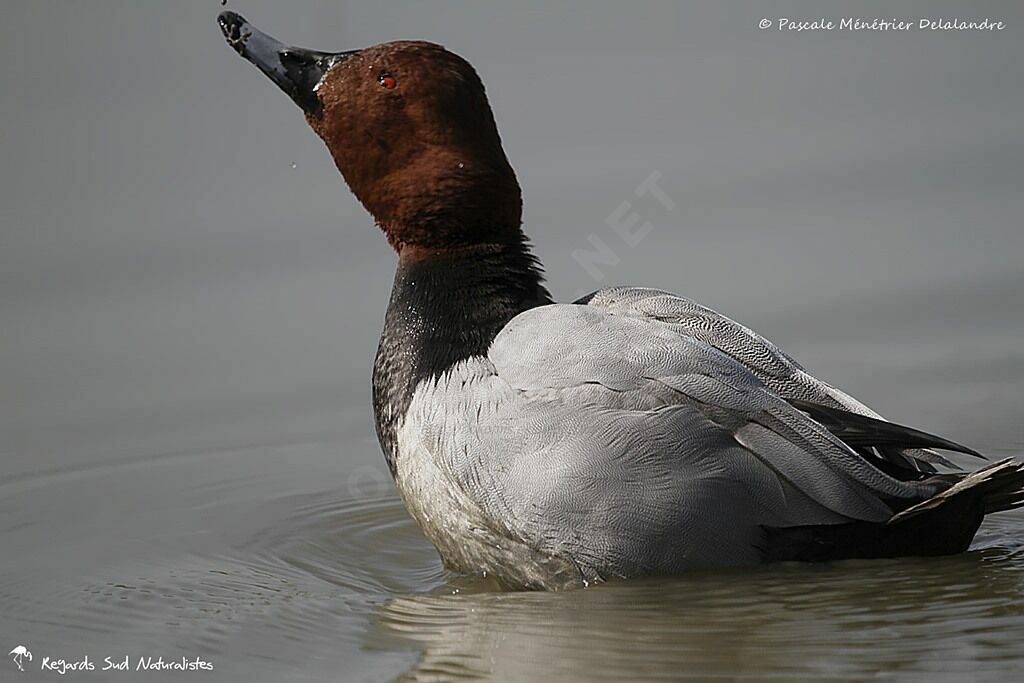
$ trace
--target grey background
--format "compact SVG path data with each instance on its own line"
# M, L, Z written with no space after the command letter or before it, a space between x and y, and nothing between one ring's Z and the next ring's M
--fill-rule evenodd
M433 39L468 58L482 74L525 198L525 224L559 297L616 283L656 285L693 297L768 335L817 373L897 419L980 445L1010 448L1024 443L1020 417L1024 383L1024 262L1024 145L1021 123L1024 11L1015 3L833 3L269 2L232 0L229 6L283 41L330 51L401 38ZM215 22L219 2L6 2L0 27L0 159L0 476L121 458L304 441L345 441L350 462L378 463L369 404L369 372L394 266L393 255L292 103L224 44ZM989 16L1009 23L1004 32L786 33L756 28L762 16L877 16ZM636 247L625 246L605 221L623 201L655 227ZM594 235L620 259L597 283L571 255ZM677 207L671 211L632 190L655 170Z

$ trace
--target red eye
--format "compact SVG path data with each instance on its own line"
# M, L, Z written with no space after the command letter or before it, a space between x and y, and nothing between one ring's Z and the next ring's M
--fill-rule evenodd
M393 89L397 87L397 80L390 74L382 74L379 78L379 82L381 86L387 89Z

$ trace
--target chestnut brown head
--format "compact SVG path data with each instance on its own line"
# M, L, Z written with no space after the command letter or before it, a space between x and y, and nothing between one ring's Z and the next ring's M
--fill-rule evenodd
M434 250L520 240L521 199L518 183L504 153L481 80L469 63L438 45L419 41L392 42L354 51L327 53L286 46L257 30L236 13L224 11L218 19L229 45L258 67L302 108L309 124L324 141L350 188L380 225L397 251L407 246Z

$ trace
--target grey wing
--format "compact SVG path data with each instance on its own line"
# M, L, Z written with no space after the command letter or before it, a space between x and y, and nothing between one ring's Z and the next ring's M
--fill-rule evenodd
M614 314L651 319L670 324L680 333L702 341L724 352L745 366L769 388L780 396L809 412L815 419L836 427L835 432L842 436L844 427L850 426L834 419L838 416L827 409L836 409L875 420L885 420L877 412L842 391L807 373L801 365L770 341L746 327L713 310L682 297L661 290L632 287L615 287L596 291L577 302ZM877 464L906 477L918 478L917 473L935 473L934 464L959 469L956 465L932 450L925 448L900 448L886 445L882 442L871 447L861 446L856 449ZM933 437L935 446L976 455L973 450Z
M673 325L648 317L620 315L588 305L549 305L521 313L504 328L489 349L485 371L474 377L449 376L436 385L440 395L425 402L436 406L455 399L476 409L471 425L457 423L424 437L447 471L490 518L542 551L571 556L585 573L635 575L653 571L758 562L764 526L835 524L853 520L886 521L894 513L890 500L917 501L937 492L934 483L898 481L873 467L830 432L768 388L748 367L699 339L680 333Z

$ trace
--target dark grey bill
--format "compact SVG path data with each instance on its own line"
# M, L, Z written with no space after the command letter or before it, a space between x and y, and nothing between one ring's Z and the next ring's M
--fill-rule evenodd
M355 53L355 51L329 53L288 46L255 28L236 12L224 11L218 17L218 22L229 45L244 58L254 64L296 102L308 115L320 116L322 105L314 89L331 67Z

